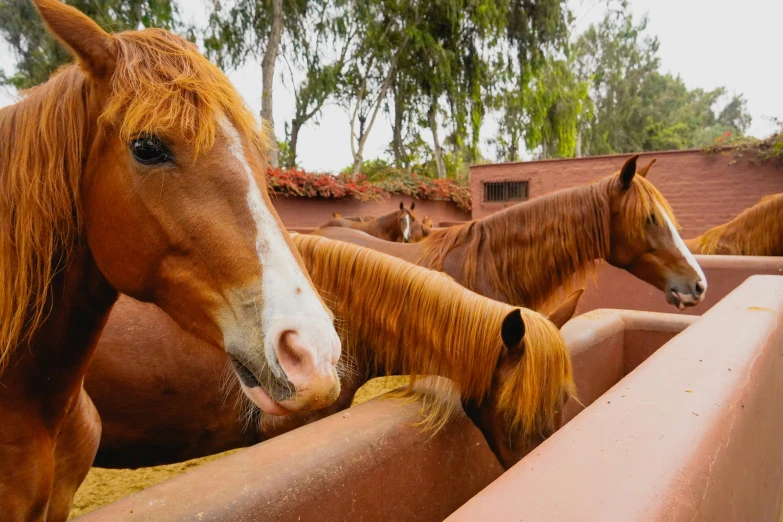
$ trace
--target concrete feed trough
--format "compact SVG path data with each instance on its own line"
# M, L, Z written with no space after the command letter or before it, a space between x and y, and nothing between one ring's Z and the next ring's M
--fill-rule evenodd
M783 393L783 277L752 276L687 330L667 344L603 396L448 519L454 522L484 520L566 521L735 520L770 521L778 518L783 484L783 417L780 404Z
M417 418L418 404L401 405L398 400L380 399L356 407L209 464L80 517L80 521L144 521L207 520L260 521L333 520L440 521L500 476L503 471L481 434L465 416L432 438L413 425ZM563 330L573 354L578 390L582 404L589 405L663 344L699 319L695 317L645 312L599 310L573 320ZM564 413L567 421L583 408L573 402Z

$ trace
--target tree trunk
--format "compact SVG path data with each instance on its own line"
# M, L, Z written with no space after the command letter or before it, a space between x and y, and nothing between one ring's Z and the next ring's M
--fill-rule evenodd
M582 157L582 132L580 128L577 132L576 141L575 157L579 158Z
M401 99L399 85L396 85L396 89L393 90L394 96L394 109L395 111L393 129L393 147L395 166L398 168L403 168L403 154L402 131L404 116L404 103Z
M446 179L446 169L439 140L437 118L437 100L432 100L428 113L428 118L433 140L433 150L435 158L437 170L438 178L442 179Z
M273 89L276 60L279 50L283 26L283 0L272 0L272 22L270 32L262 62L262 105L261 116L270 126L274 135L273 100ZM269 162L271 166L277 167L279 163L279 158L276 139L269 154Z
M298 134L302 125L298 118L294 118L291 122L291 130L289 140L289 155L286 167L291 168L296 167L297 151L298 138Z
M363 150L365 142L365 128L366 116L358 115L359 125L359 132L356 150L353 155L354 157L354 161L352 169L352 175L355 176L360 173L363 161Z

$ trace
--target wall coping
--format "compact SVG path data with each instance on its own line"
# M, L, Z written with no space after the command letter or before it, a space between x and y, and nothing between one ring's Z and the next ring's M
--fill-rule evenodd
M655 156L688 154L697 153L708 154L699 149L686 149L682 150L650 151L631 153L627 153L603 155L587 156L571 158L551 158L527 161L504 162L498 163L488 163L476 165L472 165L470 168L472 174L473 169L479 169L489 167L507 166L529 164L563 162L568 162L601 159L626 158L634 154L638 154L642 157L654 155Z

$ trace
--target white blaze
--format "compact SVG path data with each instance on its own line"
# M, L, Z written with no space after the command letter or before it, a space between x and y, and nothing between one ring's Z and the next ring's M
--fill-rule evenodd
M276 338L284 331L290 329L311 329L309 337L316 342L314 349L322 348L314 357L320 364L331 365L333 343L339 343L332 321L292 253L278 222L265 203L244 152L240 136L231 123L222 118L221 127L228 140L228 150L237 160L246 174L248 183L247 204L256 226L257 233L255 243L259 262L262 267L262 301L260 309L265 356L277 378L284 378L284 372L276 362Z
M664 218L676 247L684 257L686 261L694 270L699 276L704 286L704 293L706 293L707 285L707 280L703 271L695 259L691 251L688 249L668 215L659 203L658 206L659 209Z
M405 227L403 231L403 238L406 242L410 240L410 234L411 224L410 215L406 213L404 218L405 220Z

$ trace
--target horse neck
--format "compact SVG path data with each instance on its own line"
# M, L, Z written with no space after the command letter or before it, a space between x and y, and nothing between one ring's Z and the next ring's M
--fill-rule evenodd
M464 264L467 276L472 276L469 288L475 287L476 291L516 306L525 306L538 311L546 306L560 288L568 289L578 283L593 267L596 261L607 258L610 241L610 211L608 191L602 182L561 191L526 202L475 222L470 231L471 237L465 242L470 246Z
M80 247L73 252L68 268L56 276L52 283L52 298L49 314L38 330L32 334L29 341L18 346L12 354L8 365L0 378L0 401L7 404L6 398L15 399L21 403L38 404L43 411L44 417L54 424L64 415L68 405L80 392L90 358L112 306L118 296L117 292L105 279L95 264L87 247Z

